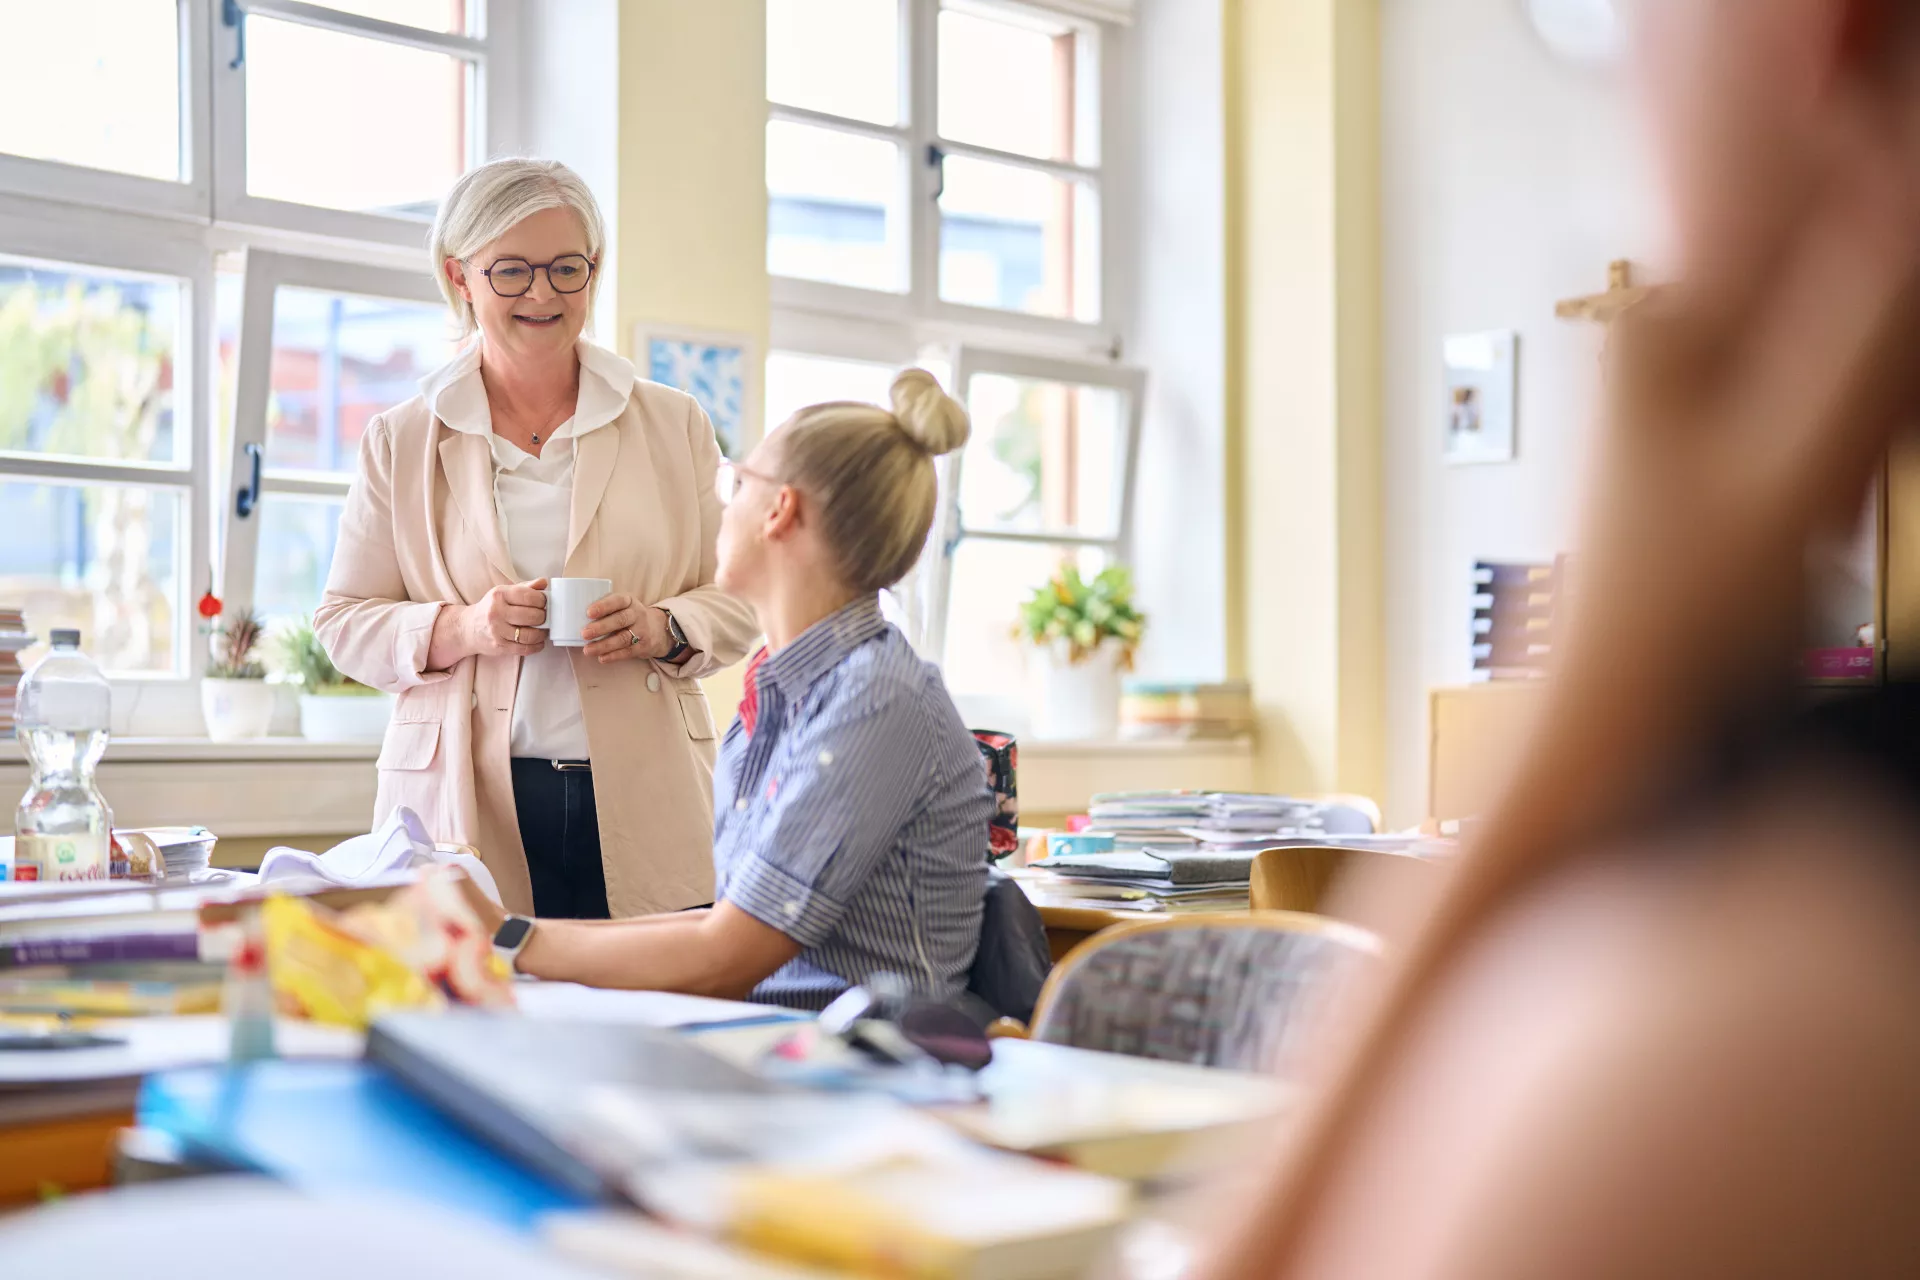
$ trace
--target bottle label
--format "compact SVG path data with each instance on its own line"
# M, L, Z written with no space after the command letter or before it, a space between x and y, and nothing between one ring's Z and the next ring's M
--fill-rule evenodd
M103 880L109 877L109 843L106 834L18 835L15 844L16 876L22 880L60 881Z

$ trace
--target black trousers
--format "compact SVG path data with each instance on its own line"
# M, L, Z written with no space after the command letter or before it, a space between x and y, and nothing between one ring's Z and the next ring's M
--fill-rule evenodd
M519 829L529 868L536 916L551 918L606 919L609 915L591 770L583 768L556 769L552 760L515 757L510 762Z

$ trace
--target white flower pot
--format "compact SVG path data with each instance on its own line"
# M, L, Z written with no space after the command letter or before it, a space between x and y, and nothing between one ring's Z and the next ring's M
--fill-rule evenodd
M232 741L267 737L275 705L274 689L263 679L237 679L203 678L200 684L201 703L208 736L215 741Z
M382 741L396 701L389 695L324 695L302 694L299 698L300 733L304 738L316 741L341 742Z
M1070 647L1063 641L1030 652L1029 670L1032 689L1033 737L1044 741L1097 741L1117 739L1121 690L1121 645L1108 640L1077 662L1070 661Z

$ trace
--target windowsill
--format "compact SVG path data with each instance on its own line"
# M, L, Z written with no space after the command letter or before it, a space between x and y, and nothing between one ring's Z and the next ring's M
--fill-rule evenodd
M264 762L327 760L374 760L382 748L380 742L319 742L297 737L273 737L233 742L218 742L202 737L113 737L105 759L111 762L179 762L183 763ZM14 739L0 739L0 763L24 760L20 743Z

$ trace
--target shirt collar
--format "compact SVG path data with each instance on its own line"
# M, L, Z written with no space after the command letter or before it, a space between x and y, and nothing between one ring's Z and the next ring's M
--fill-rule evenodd
M881 632L887 625L881 613L877 593L860 597L810 627L779 651L769 653L758 672L758 685L770 684L789 694L804 689L837 664L855 648Z
M480 370L484 339L476 335L451 361L421 379L419 385L431 413L450 428L467 434L492 435L491 415ZM575 414L559 435L578 437L616 420L626 408L638 376L633 364L614 352L582 339L576 347L582 370Z

